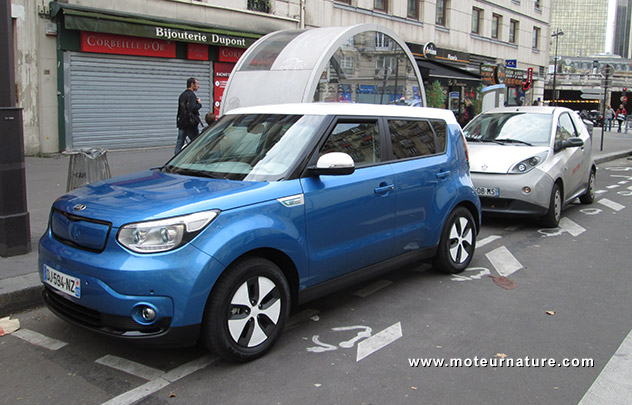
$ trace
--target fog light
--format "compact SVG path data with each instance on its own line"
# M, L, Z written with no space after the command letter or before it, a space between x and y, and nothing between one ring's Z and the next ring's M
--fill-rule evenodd
M524 187L522 188L524 189L522 189L524 193L529 194L530 194L532 190L531 189L530 187L526 186Z
M156 319L156 314L155 310L149 307L144 307L141 312L141 314L143 318L146 322L151 322Z
M147 303L138 303L132 311L132 318L138 323L142 325L149 325L155 322L158 316L156 308L151 305Z

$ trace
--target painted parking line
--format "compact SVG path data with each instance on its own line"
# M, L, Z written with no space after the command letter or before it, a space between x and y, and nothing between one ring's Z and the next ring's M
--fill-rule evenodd
M559 226L563 229L569 233L574 237L575 237L582 233L586 231L586 229L582 227L573 221L565 217L564 217L560 219Z
M608 404L619 405L629 404L632 397L632 363L632 356L629 355L632 351L632 330L624 340L618 349L606 365L580 402L579 405L595 405Z
M501 239L501 236L496 235L492 235L490 236L485 238L481 240L477 241L476 246L478 248L480 248L495 241L496 240Z
M365 340L358 344L356 362L360 361L380 349L395 341L403 336L400 321Z
M505 246L502 246L486 254L486 256L491 263L494 267L499 275L506 277L512 274L523 267L519 261L513 256Z
M158 378L165 373L161 370L155 369L136 362L131 361L126 359L111 355L107 355L95 361L97 363L144 379L151 380Z
M55 351L65 347L68 343L48 337L39 333L26 329L20 329L14 332L13 332L12 336L15 336L34 345Z
M370 285L355 292L352 294L364 298L388 286L392 284L392 281L388 280L378 280Z
M218 357L210 355L206 355L174 369L136 388L118 396L104 403L104 405L126 405L135 403L158 391L176 381L206 367L219 359Z
M597 201L599 203L605 206L614 210L615 211L619 211L625 208L625 206L605 198L602 199Z
M621 186L616 184L614 185L610 185L605 188L609 189L612 189L620 187Z

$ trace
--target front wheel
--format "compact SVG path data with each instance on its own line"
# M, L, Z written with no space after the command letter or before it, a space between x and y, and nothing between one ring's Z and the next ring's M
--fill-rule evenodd
M584 194L580 196L580 202L583 204L591 204L594 202L596 193L596 174L594 169L592 168L589 176L587 189Z
M449 216L444 227L438 249L437 254L434 259L433 265L443 272L451 274L459 273L465 270L470 263L475 250L476 236L476 227L473 216L469 210L463 207L457 207Z
M542 217L542 224L546 227L550 228L554 228L558 226L561 218L562 206L562 195L561 188L559 184L555 183L552 189L549 206L547 213Z
M239 261L230 266L217 282L208 301L204 316L202 338L207 348L228 360L239 362L251 361L264 355L276 342L284 329L289 313L290 296L288 283L282 271L273 263L263 258L251 257Z

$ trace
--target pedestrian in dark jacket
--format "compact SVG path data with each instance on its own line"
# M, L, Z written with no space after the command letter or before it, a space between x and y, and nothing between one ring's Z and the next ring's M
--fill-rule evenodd
M192 142L199 134L199 128L200 122L199 111L202 106L200 100L194 92L200 88L197 79L192 77L187 80L187 88L179 97L177 119L178 135L174 152L176 155L181 149L187 136Z

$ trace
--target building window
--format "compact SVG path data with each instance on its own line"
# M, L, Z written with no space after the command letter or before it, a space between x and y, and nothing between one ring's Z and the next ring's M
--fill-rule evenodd
M374 9L380 11L387 12L388 6L388 0L374 0Z
M512 19L511 21L510 19L509 32L509 42L511 43L515 43L517 42L517 38L518 28L519 24L518 21Z
M493 14L492 17L492 35L491 33L492 38L496 39L500 39L500 32L502 24L502 18L501 16L497 14Z
M536 10L540 10L541 8L541 1L539 0L535 0L535 2L534 6Z
M407 17L413 19L418 20L419 18L419 0L408 0Z
M481 22L483 14L483 10L478 8L473 8L472 13L472 33L479 34L481 33Z
M447 25L446 16L446 12L448 0L437 0L436 7L436 25L445 26Z
M335 0L335 1L340 3L351 4L351 0Z
M539 49L540 41L540 28L536 27L533 28L532 48L535 49Z
M270 2L270 0L248 0L247 3L247 9L249 10L261 12L266 13L270 13L271 9Z

